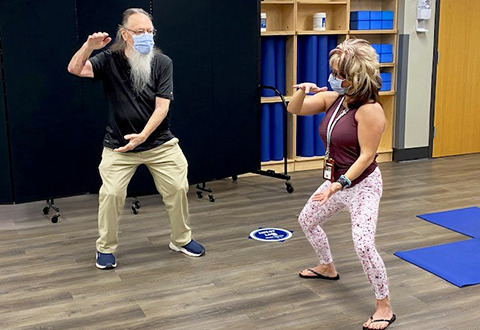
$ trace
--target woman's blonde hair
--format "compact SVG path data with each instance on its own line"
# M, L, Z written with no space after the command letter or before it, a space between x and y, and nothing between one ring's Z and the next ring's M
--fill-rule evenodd
M351 85L346 94L349 98L348 103L349 108L353 109L358 108L372 100L375 102L379 102L379 93L382 83L380 75L380 66L377 55L375 51L368 41L361 39L347 39L330 52L329 57L329 64L332 69L335 65L338 69L338 73L351 83Z

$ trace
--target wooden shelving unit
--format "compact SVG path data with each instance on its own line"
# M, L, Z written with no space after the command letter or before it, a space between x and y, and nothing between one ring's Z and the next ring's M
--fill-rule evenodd
M261 3L261 12L267 13L267 32L262 32L262 36L287 36L286 63L286 102L290 100L294 92L292 85L297 84L297 51L298 37L304 35L338 35L339 42L349 38L361 38L375 44L386 43L393 44L393 63L381 63L381 72L392 72L392 90L380 92L380 100L383 105L387 122L387 127L384 133L379 147L377 161L382 162L391 161L393 152L393 134L396 91L395 81L397 57L397 24L398 0L266 0ZM350 30L350 12L359 10L378 11L394 11L394 30ZM296 155L297 120L296 116L288 114L288 147L287 160L289 172L305 170L318 169L323 167L324 157L301 157ZM318 12L325 12L327 16L327 31L313 31L313 15ZM272 161L262 163L262 168L283 172L283 161ZM280 97L261 97L261 103L275 103L280 102Z

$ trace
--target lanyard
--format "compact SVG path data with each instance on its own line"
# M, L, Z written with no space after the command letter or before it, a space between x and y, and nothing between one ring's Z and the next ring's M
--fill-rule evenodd
M327 160L329 157L330 149L331 137L333 130L334 126L336 125L340 118L341 118L347 113L349 109L347 108L343 110L337 118L335 118L339 110L343 103L344 99L344 97L342 97L341 101L340 101L338 106L329 121L329 122L327 126L327 143L325 157Z

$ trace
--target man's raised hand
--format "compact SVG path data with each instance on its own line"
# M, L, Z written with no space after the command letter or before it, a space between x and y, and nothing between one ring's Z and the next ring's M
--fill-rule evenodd
M109 37L108 33L102 32L98 32L97 33L93 33L93 34L88 36L87 41L87 47L92 50L98 50L104 48L107 44L111 42L112 38Z

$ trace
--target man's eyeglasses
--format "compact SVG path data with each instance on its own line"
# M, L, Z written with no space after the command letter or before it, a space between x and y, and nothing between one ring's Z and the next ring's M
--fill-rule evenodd
M145 30L141 29L137 30L133 30L126 28L124 29L130 32L134 35L137 36L141 36L145 34L145 33L156 35L157 31L156 29L151 29Z

